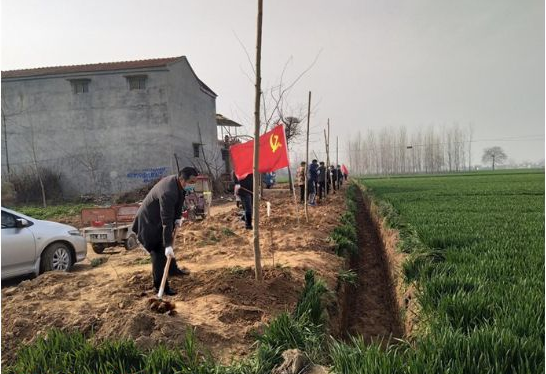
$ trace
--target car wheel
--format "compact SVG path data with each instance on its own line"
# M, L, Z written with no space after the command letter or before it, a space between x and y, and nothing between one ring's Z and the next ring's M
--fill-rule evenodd
M50 244L44 251L42 257L42 271L53 271L51 270L68 271L72 267L73 263L71 252L68 246L65 244L59 242Z
M106 245L105 244L97 243L93 243L92 246L93 251L98 254L102 254L104 251L106 247Z
M137 247L138 243L137 241L137 237L134 233L130 235L129 236L125 243L125 249L127 250L131 250Z

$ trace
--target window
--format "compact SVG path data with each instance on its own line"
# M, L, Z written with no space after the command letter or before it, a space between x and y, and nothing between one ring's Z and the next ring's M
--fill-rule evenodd
M15 228L16 226L16 220L14 216L6 212L2 211L1 214L1 227L4 228Z
M146 82L147 76L145 75L136 75L134 76L126 76L127 81L128 81L130 91L131 90L144 90L146 87Z
M70 81L72 85L74 95L75 94L80 94L89 92L89 85L90 79L75 79Z
M200 146L202 146L198 143L193 143L193 151L194 157L198 158L200 153Z

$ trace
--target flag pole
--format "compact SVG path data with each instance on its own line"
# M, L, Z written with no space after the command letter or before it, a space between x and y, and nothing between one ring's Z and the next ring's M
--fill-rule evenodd
M255 109L254 113L255 117L254 140L254 152L253 175L253 189L254 193L253 204L253 242L255 262L255 277L258 282L262 282L263 278L261 263L261 255L259 239L259 211L260 197L259 192L260 188L259 165L259 149L260 127L260 108L261 86L261 56L262 34L263 0L258 0L257 31L256 60L256 72L255 95Z
M296 191L294 184L295 182L295 178L289 178L289 184L290 184L289 188L292 192L293 193L294 205L294 209L297 220L297 225L299 226L300 221L299 212L299 208L297 200ZM289 158L288 142L286 142L286 148L287 156L289 161L288 162L288 169L289 175L291 174L290 157ZM283 124L284 139L286 140L286 138L285 125Z
M305 192L304 197L305 199L304 204L304 208L305 212L306 222L309 222L308 207L308 181L309 159L309 138L310 118L311 96L311 91L309 91L308 107L307 120L306 146L306 162L304 174L305 178L305 186L304 188Z

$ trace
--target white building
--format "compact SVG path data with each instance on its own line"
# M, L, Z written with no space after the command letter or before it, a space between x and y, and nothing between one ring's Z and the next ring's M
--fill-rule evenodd
M218 145L215 100L217 95L197 77L185 56L180 57L71 66L50 67L2 72L2 176L19 172L26 168L39 167L59 172L64 196L77 196L83 194L117 194L141 187L162 176L176 173L175 153L178 157L180 167L196 165L206 172L204 158L214 167L221 168L221 156Z

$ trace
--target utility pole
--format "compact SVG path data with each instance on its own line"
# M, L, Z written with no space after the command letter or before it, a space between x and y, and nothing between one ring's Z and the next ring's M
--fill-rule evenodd
M338 155L338 136L336 136L336 169L338 164L339 164Z
M329 154L330 136L330 122L328 117L327 124L327 166L327 172L330 173L330 161ZM332 178L332 175L330 175L330 182L333 182ZM330 187L327 187L327 192L329 188ZM333 190L333 186L332 184L332 188Z
M257 31L256 62L255 104L255 108L254 115L255 119L254 138L254 152L253 175L253 240L255 263L255 277L258 282L262 282L263 278L261 263L261 254L259 240L259 209L260 197L259 193L260 189L259 164L259 148L260 126L260 109L261 87L261 56L262 34L263 0L258 0Z
M335 168L337 188L340 189L341 184L340 181L340 176L337 168L339 164L338 153L338 136L336 136L336 166Z
M324 129L325 148L326 154L326 163L325 170L323 178L324 182L324 199L326 200L328 188L329 188L328 184L328 180L327 176L329 172L328 157L328 149L327 136L326 129Z
M310 118L311 96L311 91L309 91L308 106L307 121L306 144L306 162L304 176L305 174L305 184L304 191L305 189L304 198L305 198L304 207L306 222L309 222L308 209L308 186L309 154L309 138Z

